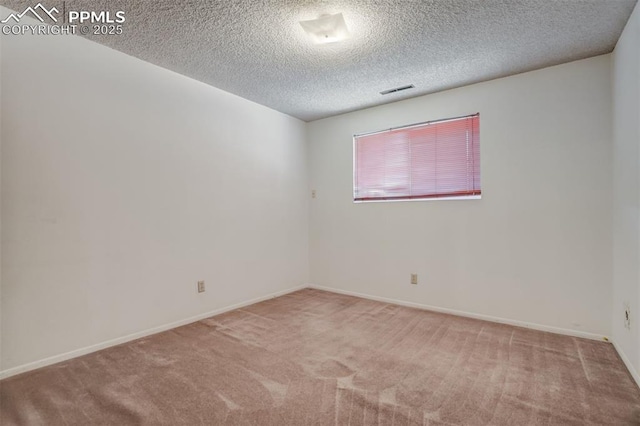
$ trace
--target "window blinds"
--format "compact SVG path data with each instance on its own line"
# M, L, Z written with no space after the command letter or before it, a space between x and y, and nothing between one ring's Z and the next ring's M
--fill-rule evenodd
M477 195L481 195L480 171L479 114L469 116L415 125L354 137L354 201L393 200L454 197Z

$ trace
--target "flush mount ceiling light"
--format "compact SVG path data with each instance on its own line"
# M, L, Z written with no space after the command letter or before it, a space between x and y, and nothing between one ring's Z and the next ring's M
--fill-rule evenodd
M335 42L349 38L349 32L341 12L336 14L328 15L323 15L316 19L312 20L300 21L300 24L313 40L317 44L323 44Z

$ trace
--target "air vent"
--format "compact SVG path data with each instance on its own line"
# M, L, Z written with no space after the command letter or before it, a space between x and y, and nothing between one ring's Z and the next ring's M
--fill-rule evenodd
M402 91L416 87L412 84L413 85L409 85L396 88L390 89L380 92L381 95L385 95Z

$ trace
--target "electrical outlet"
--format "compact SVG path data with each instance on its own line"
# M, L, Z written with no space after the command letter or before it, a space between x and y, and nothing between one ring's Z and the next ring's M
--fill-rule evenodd
M416 285L418 284L418 275L416 274L411 274L411 284Z
M626 329L631 330L631 314L630 307L628 303L624 303L624 325Z
M316 191L314 188L311 192L311 197L315 199L316 197Z
M205 291L205 282L203 281L198 281L197 285L198 293L206 292Z

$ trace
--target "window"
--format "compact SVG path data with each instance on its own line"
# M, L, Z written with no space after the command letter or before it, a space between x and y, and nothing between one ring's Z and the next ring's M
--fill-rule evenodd
M477 196L481 195L480 171L479 113L464 117L434 121L366 134L354 136L354 202L361 202L383 200L404 200Z

